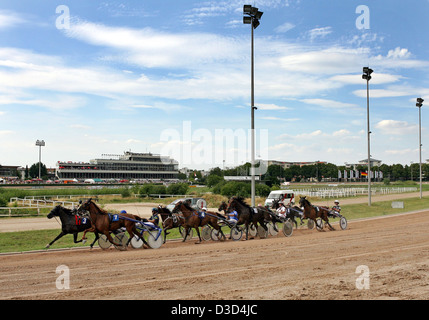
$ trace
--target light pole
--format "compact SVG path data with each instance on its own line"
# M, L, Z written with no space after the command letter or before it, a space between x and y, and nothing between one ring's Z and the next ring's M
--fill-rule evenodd
M249 5L243 5L243 14L245 15L243 18L243 24L251 24L251 203L252 207L255 207L255 142L254 113L255 109L257 109L254 105L254 31L260 24L259 20L262 16L263 12L261 12L256 8Z
M421 149L422 151L421 134L421 108L423 104L424 100L421 98L417 98L417 102L416 105L419 109L419 159L420 187L420 199L422 199L422 154Z
M368 181L368 206L371 206L371 176L370 157L370 136L371 132L370 130L369 113L369 82L372 78L371 75L373 71L373 70L368 67L363 67L363 72L362 79L363 79L367 81L367 129L368 151L368 177L367 175Z
M39 146L39 177L37 178L41 179L41 147L44 146L45 146L45 144L44 140L37 140L36 142L36 146ZM40 184L40 181L39 182Z

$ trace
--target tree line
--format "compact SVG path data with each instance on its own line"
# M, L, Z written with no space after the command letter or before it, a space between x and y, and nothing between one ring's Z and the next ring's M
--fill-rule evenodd
M330 181L336 182L339 181L343 182L345 178L339 179L338 172L350 171L351 168L344 166L339 166L329 163L316 163L318 164L300 166L298 165L293 165L288 168L284 168L279 165L269 165L264 175L260 175L260 180L270 187L281 184L283 182L289 182ZM418 181L420 176L419 163L414 163L410 165L395 164L391 165L383 164L379 166L370 167L372 172L382 172L384 178L380 181L404 181L411 180ZM192 171L189 175L189 180L210 186L213 186L222 181L224 176L231 176L250 175L250 163L230 169L222 169L218 167L211 169L208 175L204 177L197 171ZM422 177L425 181L429 175L429 164L425 163L422 166ZM353 169L362 172L367 172L367 165L360 165ZM356 181L367 181L367 178L362 178ZM196 179L193 177L199 177ZM374 177L372 180L375 181Z

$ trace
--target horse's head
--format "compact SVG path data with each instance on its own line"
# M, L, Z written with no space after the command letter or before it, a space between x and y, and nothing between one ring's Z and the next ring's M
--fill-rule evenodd
M181 202L183 201L178 201L175 206L171 212L174 213L180 213L181 211L180 209L183 203Z
M299 202L300 207L304 207L307 203L307 205L311 203L306 199L306 196L302 197L301 195Z
M223 200L218 209L219 212L223 210L227 211L226 210L228 206L226 202L224 201Z
M61 207L62 206L58 205L52 209L47 216L48 219L52 219L54 216L58 216L60 215L60 211Z
M271 205L273 209L278 209L279 207L279 205L280 199L276 199L272 201L272 205Z

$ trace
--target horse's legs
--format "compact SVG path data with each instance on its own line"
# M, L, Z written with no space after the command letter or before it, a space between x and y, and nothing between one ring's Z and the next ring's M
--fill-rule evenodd
M195 243L198 244L202 242L202 240L200 234L199 227L195 227L195 228L197 232L198 238L199 236L199 241Z
M102 233L106 236L110 243L111 243L116 246L122 247L122 244L118 243L115 243L109 231L110 230L107 230Z
M135 234L136 235L142 240L145 245L149 247L148 243L145 240L142 235L137 229L135 225L134 225L131 231L131 233L127 230L130 235L130 237L127 243L127 247L128 246L132 239L132 236L133 238Z
M94 231L95 237L94 241L90 244L90 249L92 249L95 243L99 238L99 233L96 231Z
M95 228L96 230L95 226L91 226L91 227L85 230L84 229L83 235L81 240L84 244L85 243L87 239L86 237L86 233L89 232L94 232L95 234Z
M47 249L48 248L56 241L65 235L65 234L67 234L62 231L55 239L48 244L47 244L45 248Z
M326 216L324 220L325 221L331 231L333 231L336 229L333 227L332 226L329 222L329 220Z
M181 241L184 242L185 242L189 233L190 228L187 226L183 227L185 228L185 236L183 240Z
M74 232L76 233L73 233L74 243L78 243L82 242L82 238L81 240L77 240L78 232Z

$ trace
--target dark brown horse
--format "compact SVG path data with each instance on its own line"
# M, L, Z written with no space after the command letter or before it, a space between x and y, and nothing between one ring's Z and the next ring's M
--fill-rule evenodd
M238 220L237 225L245 224L246 230L246 240L248 240L248 235L249 225L252 223L256 229L258 224L262 226L266 232L268 230L264 220L269 220L273 219L272 214L269 214L266 209L262 208L263 207L252 208L246 203L242 197L233 197L229 199L227 211L232 210L237 211L238 215Z
M329 209L325 207L322 207L314 206L307 200L305 196L304 197L300 197L299 205L304 208L303 217L303 219L307 219L307 218L312 220L315 222L316 226L318 226L316 218L321 218L329 227L330 230L336 230L330 225L328 217ZM322 229L322 225L317 228L320 232Z
M157 209L159 214L161 215L162 220L162 224L164 232L164 244L165 242L168 234L170 234L166 231L168 230L179 227L185 222L185 219L182 214L178 213L173 213L167 208L160 205L159 205Z
M118 221L112 221L112 215L107 212L96 205L91 198L82 204L79 210L85 210L89 212L90 216L91 224L91 228L85 230L82 238L84 241L87 232L94 232L96 236L95 242L99 237L99 233L104 234L111 243L118 247L122 247L122 245L114 242L110 232L125 227L130 236L126 245L127 246L133 237L136 235L142 240L144 244L148 245L136 228L136 220L141 222L141 218L138 216L130 214L118 214Z
M52 241L45 247L48 248L56 241L62 237L67 234L73 234L74 243L84 242L81 240L77 240L78 233L82 232L91 227L91 223L88 218L84 218L76 214L76 210L72 210L58 205L51 210L51 211L47 216L48 219L52 219L54 217L59 217L61 221L61 233ZM95 241L91 244L93 245Z
M190 207L190 205L186 202L179 201L176 205L172 212L173 213L177 213L181 212L185 219L184 223L181 225L185 228L186 234L183 241L185 241L189 233L189 229L194 228L197 232L199 240L197 244L202 242L200 234L199 228L208 224L221 233L220 239L225 238L223 234L222 230L218 223L218 219L226 219L221 215L214 212L206 212L204 217L200 216L197 211Z
M294 207L286 207L286 219L290 219L295 225L297 230L298 226L298 224L295 218L299 218L300 219L300 223L302 226L303 222L303 213L301 209L297 206L292 206ZM280 206L279 200L274 200L272 203L272 209L277 210Z

